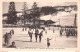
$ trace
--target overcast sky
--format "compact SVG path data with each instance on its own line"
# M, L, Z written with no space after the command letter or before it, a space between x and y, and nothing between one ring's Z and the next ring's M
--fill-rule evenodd
M47 0L44 4L44 2L36 2L38 6L38 7L47 6L57 6L70 5L76 5L78 3L74 2L47 2ZM22 11L23 6L24 2L15 2L16 11ZM3 10L2 8L3 12L3 13L7 13L8 12L9 2L3 2ZM32 6L34 2L26 2L28 8L29 10Z

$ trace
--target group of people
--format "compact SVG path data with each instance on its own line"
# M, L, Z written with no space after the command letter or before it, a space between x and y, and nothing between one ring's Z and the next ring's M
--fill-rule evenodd
M32 40L33 34L35 35L35 37L36 43L39 36L39 42L41 42L43 34L43 30L42 28L40 32L40 29L35 28L37 29L35 29L35 33L34 34L33 32L33 29L29 28L28 33L28 34L30 38L30 42L32 42ZM9 48L16 48L14 40L10 46L9 42L10 44L10 40L12 37L13 34L14 36L14 30L12 29L13 30L9 30L11 31L7 33L6 31L6 34L3 36L4 40L4 44ZM49 38L45 39L47 40L47 47L51 46L50 45L50 41L52 38L51 39Z
M60 32L60 36L64 35L63 34L64 31L67 37L72 36L77 36L77 32L76 28L69 28L65 29L67 28L63 29L61 27Z
M32 38L34 34L35 37L36 43L38 38L39 38L39 42L41 42L43 34L44 29L40 29L36 28L34 32L32 28L29 28L28 33L28 34L30 38L30 42L32 42ZM67 37L72 36L78 35L77 34L77 30L74 28L61 28L60 31L60 36L64 35L64 31ZM9 45L9 46L7 47L11 47L16 48L15 43L13 40L12 45L10 45L9 44L10 38L11 40L12 35L14 35L14 30L12 28L12 31L11 29L9 33L5 32L7 33L3 36L5 45ZM52 40L52 38L48 38L46 39L47 41L47 47L51 46L50 45L50 40ZM45 33L47 33L47 30L45 30ZM53 32L54 34L54 30L53 28ZM22 30L23 30L23 29L22 28Z
M35 34L34 32L36 41L37 43L37 39L39 36L39 41L40 43L43 35L43 31L42 29L39 33L39 29L35 29ZM30 28L28 32L28 33L30 37L30 41L32 42L32 36L33 32ZM49 49L50 44L50 40L52 40L52 38L48 38L44 40L47 40L47 46Z
M39 41L40 43L43 35L43 30L39 31L38 29L35 29L35 34L34 32L36 41L37 43L37 39L39 36ZM30 42L32 42L32 38L33 32L31 28L30 27L28 33L30 38Z
M13 34L14 34L14 30L12 29L13 30L9 30L11 31L7 33L6 31L6 34L3 36L4 40L4 44L9 47L16 47L15 44L14 40L12 43L12 45L9 45L10 39L11 39Z

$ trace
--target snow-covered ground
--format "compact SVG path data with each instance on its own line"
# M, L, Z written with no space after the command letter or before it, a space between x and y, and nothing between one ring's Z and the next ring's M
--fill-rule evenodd
M47 48L47 40L45 39L50 38L52 38L52 40L50 40L51 46L50 44L50 48L76 48L77 46L77 37L75 36L71 36L68 38L65 36L60 37L59 30L55 30L53 34L53 31L51 30L47 30L47 33L44 32L46 31L44 31L41 43L39 41L39 36L38 38L38 42L36 42L34 34L33 33L32 42L30 42L30 38L27 32L28 32L28 28L26 31L22 31L22 28L7 28L3 28L3 35L7 32L8 32L12 29L14 30L14 34L11 39L10 41L10 45L12 41L15 41L17 49L18 48ZM3 43L4 45L4 42Z

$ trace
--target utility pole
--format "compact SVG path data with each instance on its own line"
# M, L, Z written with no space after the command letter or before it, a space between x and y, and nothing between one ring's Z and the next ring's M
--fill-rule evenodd
M77 14L75 14L74 23L73 27L74 26L77 27L76 20Z

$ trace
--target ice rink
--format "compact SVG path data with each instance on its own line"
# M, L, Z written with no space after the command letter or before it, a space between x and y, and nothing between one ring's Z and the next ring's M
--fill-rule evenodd
M22 31L22 28L7 28L3 28L3 35L7 32L8 32L12 29L14 30L14 34L10 40L10 44L11 46L11 42L14 41L15 41L16 47L19 48L47 48L47 40L45 39L50 38L52 38L52 40L50 40L50 47L48 48L76 48L77 46L77 37L75 36L71 36L67 38L64 32L63 35L61 38L59 31L59 30L56 29L54 32L54 34L52 30L47 30L47 32L46 34L44 30L42 40L43 41L39 42L39 36L37 41L36 43L35 36L33 33L32 38L32 42L30 42L30 38L28 34L28 28L26 31ZM4 44L4 40L3 43ZM4 47L6 46L2 46Z

